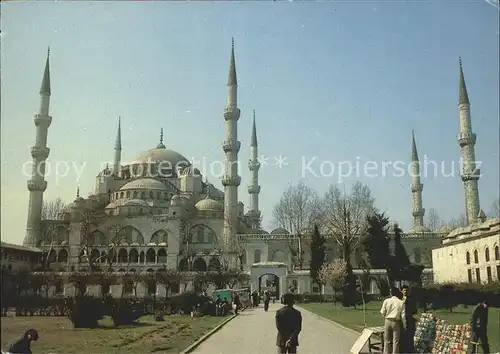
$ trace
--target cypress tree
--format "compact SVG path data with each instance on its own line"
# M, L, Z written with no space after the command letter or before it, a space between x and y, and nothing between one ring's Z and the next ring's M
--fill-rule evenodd
M325 239L320 233L317 225L315 223L310 245L311 249L310 274L310 275L315 283L319 284L318 277L319 272L325 261L326 254Z

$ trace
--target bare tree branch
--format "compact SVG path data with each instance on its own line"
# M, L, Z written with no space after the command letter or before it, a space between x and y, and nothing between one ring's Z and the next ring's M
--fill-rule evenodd
M42 206L41 215L41 219L44 220L62 220L63 218L63 214L62 212L65 205L64 201L60 198L58 196L58 198L51 200L44 201Z
M302 181L296 186L290 185L284 192L280 200L273 208L273 215L275 223L280 227L288 231L291 236L288 243L290 250L294 256L294 264L302 268L304 250L302 248L302 238L311 232L313 225L317 221L321 214L321 205L320 200L316 192ZM293 238L296 237L296 243Z
M332 237L344 251L343 256L349 258L351 250L356 247L359 242L361 234L363 235L367 227L367 216L373 214L376 210L374 203L375 201L368 186L357 181L353 186L349 195L344 195L337 186L331 185L325 194L323 200L323 206L322 223L326 233L326 237ZM350 260L344 259L348 262Z
M431 208L428 212L427 219L427 223L426 223L428 228L433 231L437 230L441 225L442 222L436 210L437 209Z

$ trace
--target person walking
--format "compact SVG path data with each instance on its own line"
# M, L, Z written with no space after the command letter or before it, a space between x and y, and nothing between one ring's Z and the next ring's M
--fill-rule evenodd
M391 290L391 297L384 300L380 312L384 318L384 354L388 354L390 353L395 354L399 353L402 326L402 319L403 302L399 297L400 294L397 288L393 287Z
M22 337L14 342L6 348L6 354L32 354L31 347L31 341L37 341L39 337L38 332L34 329L28 329Z
M270 295L268 291L266 290L264 293L264 298L263 296L264 304L264 310L267 312L269 308L270 299Z
M471 341L472 345L472 352L473 354L477 353L477 348L480 340L483 353L490 353L489 343L487 335L488 317L488 305L486 300L482 300L474 309L472 313L471 325L472 329L472 337Z
M402 299L403 303L402 314L402 325L403 325L401 337L400 348L401 353L414 353L414 337L416 329L416 321L414 316L417 312L417 307L411 296L409 287L407 285L403 285L401 288Z
M294 308L294 295L290 293L283 294L283 300L284 306L276 312L275 319L277 331L278 331L277 336L276 344L278 348L277 353L280 354L296 354L299 344L298 337L302 327L302 319L301 312Z

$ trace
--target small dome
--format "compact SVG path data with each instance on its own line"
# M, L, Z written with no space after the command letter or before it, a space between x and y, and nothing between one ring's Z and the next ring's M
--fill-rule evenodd
M140 206L149 207L149 205L146 201L137 199L131 199L133 200L128 200L123 203L122 205L125 206Z
M289 234L289 233L286 229L282 228L277 228L270 232L271 235L285 234Z
M446 234L446 235L450 233L455 229L449 226L445 225L443 226L441 226L437 231L437 233L442 234Z
M195 205L196 209L200 210L201 211L216 211L221 212L225 209L224 208L223 204L219 202L209 198L200 201Z
M140 178L127 183L119 189L120 191L131 190L143 189L146 190L166 190L166 188L165 184L158 180L151 178Z

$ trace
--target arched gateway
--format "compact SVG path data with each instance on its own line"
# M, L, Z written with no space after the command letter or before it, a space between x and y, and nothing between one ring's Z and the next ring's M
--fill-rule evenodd
M285 263L279 262L261 262L252 264L250 271L250 277L251 291L260 291L260 281L264 275L273 275L278 278L278 282L275 287L277 292L277 297L281 296L282 292L286 291L287 271L287 267Z

